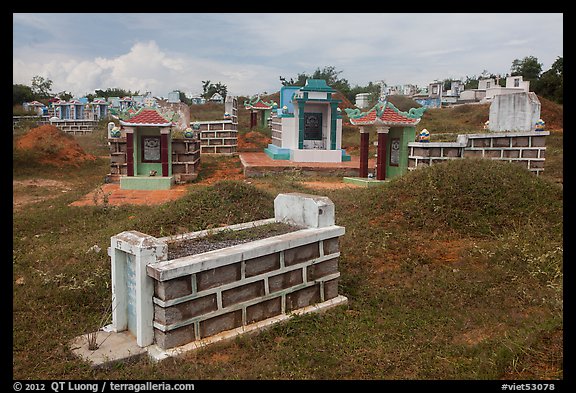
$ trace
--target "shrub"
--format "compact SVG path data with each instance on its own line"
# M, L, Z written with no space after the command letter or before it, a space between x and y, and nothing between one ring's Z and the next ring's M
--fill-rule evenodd
M516 164L493 160L481 159L462 159L449 161L413 171L391 181L390 187L373 190L376 210L398 208L409 225L413 225L419 228L442 228L454 230L465 235L476 236L494 235L528 222L535 223L545 230L562 231L562 192L560 187L538 177Z

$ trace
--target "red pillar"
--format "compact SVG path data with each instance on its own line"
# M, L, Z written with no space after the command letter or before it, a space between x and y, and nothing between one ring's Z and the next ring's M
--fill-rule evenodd
M257 111L251 111L251 115L250 128L251 129L255 127L257 125L258 113Z
M126 134L127 142L126 155L127 161L126 159L127 165L127 176L134 176L134 142L133 138L134 134L131 132L127 132Z
M362 178L368 178L368 159L369 137L369 133L361 131L360 136L360 159L359 176Z
M162 133L161 136L160 140L161 156L162 176L165 177L169 176L168 154L168 134L166 134Z
M378 137L377 160L377 180L385 180L386 172L386 153L387 137L387 133L383 132L378 132Z

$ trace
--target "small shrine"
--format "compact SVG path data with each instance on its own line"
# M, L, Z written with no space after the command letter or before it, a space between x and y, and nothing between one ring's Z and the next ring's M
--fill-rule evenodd
M253 129L255 127L267 127L267 120L270 116L272 110L276 103L272 101L268 102L261 100L260 96L255 96L257 97L245 101L244 104L245 109L250 111L250 129ZM261 114L259 117L259 113Z
M272 112L271 124L272 128L272 143L265 149L265 153L271 158L277 160L288 160L296 162L330 162L334 163L351 160L350 156L341 148L342 130L342 117L338 104L342 101L334 98L336 91L327 85L325 80L319 79L308 79L304 87L292 86L282 86L280 93L280 108Z
M47 113L47 109L46 105L38 101L35 100L31 102L24 102L22 105L24 110L27 111L33 112L40 116L44 115Z
M174 123L163 116L156 109L145 107L126 120L119 120L126 138L126 176L120 177L120 189L138 189L142 190L161 189L169 189L175 181L172 172L171 131Z
M345 109L351 124L360 126L360 167L359 174L360 178L368 178L368 159L369 131L368 126L375 126L378 135L376 169L376 180L383 180L402 175L408 171L408 143L414 142L416 134L415 127L420 121L426 107L412 108L407 112L400 111L391 103L385 100L379 102L368 111L362 112L358 109Z
M55 111L55 115L58 119L63 120L80 120L84 119L84 105L81 101L77 100L72 100L68 101L59 101L54 104Z
M95 120L99 120L104 119L108 117L108 103L103 99L94 99L92 103L90 105L92 109L93 119Z

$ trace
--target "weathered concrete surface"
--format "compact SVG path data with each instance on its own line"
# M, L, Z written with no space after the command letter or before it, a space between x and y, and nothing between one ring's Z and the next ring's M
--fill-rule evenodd
M292 316L315 312L323 312L337 306L345 305L349 302L346 297L339 295L326 301L296 310L291 313L264 319L235 329L224 331L215 335L174 348L165 350L153 344L143 348L136 343L136 339L129 331L117 332L110 332L98 331L98 338L99 348L94 351L88 349L87 335L78 336L69 343L70 349L75 355L88 362L95 368L104 367L109 367L118 362L125 362L140 359L141 356L146 355L153 361L160 361L170 357L180 356L215 343L229 341L239 336L247 334L254 334L273 326L277 323L289 320Z
M536 122L540 119L541 105L535 93L531 92L521 92L519 93L498 95L494 97L490 106L489 117L489 130L498 132L505 131L534 131Z
M69 347L74 354L84 360L90 362L92 366L96 368L103 367L109 367L119 361L123 361L136 360L147 353L147 349L138 346L136 339L129 331L113 332L97 331L97 339L98 349L92 350L88 349L88 335L79 336L71 341Z
M335 207L333 203L329 198L322 196L318 196L300 193L287 193L285 194L280 194L275 198L274 203L275 219L280 222L284 222L295 225L305 226L311 228L318 228L331 226L335 224Z

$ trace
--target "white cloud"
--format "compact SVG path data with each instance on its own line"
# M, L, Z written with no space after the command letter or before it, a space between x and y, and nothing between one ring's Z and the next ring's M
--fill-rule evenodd
M14 14L13 63L13 83L30 84L33 76L39 75L53 79L53 91L71 91L76 94L90 93L97 89L117 87L128 90L151 91L156 95L166 95L170 90L201 91L203 79L225 84L230 94L250 95L264 91L272 92L280 89L279 76L291 78L303 72L312 73L318 68L333 66L353 86L383 79L389 84L412 83L424 85L435 79L478 74L485 69L493 73L508 72L514 59L529 56L537 57L546 71L562 52L562 14L379 14L335 13L321 14L251 13L163 14Z
M96 89L119 88L143 93L149 91L156 95L167 96L168 92L177 89L184 91L202 91L202 80L209 80L213 83L222 83L226 85L230 94L239 95L252 95L266 90L270 91L269 86L276 83L280 87L276 69L259 65L238 65L193 57L180 53L168 53L159 47L155 41L135 43L128 53L115 57L99 57L89 60L70 58L66 59L56 55L53 60L41 63L37 61L13 59L13 75L14 83L30 84L33 76L40 75L53 80L53 92L69 91L76 95L92 94Z

